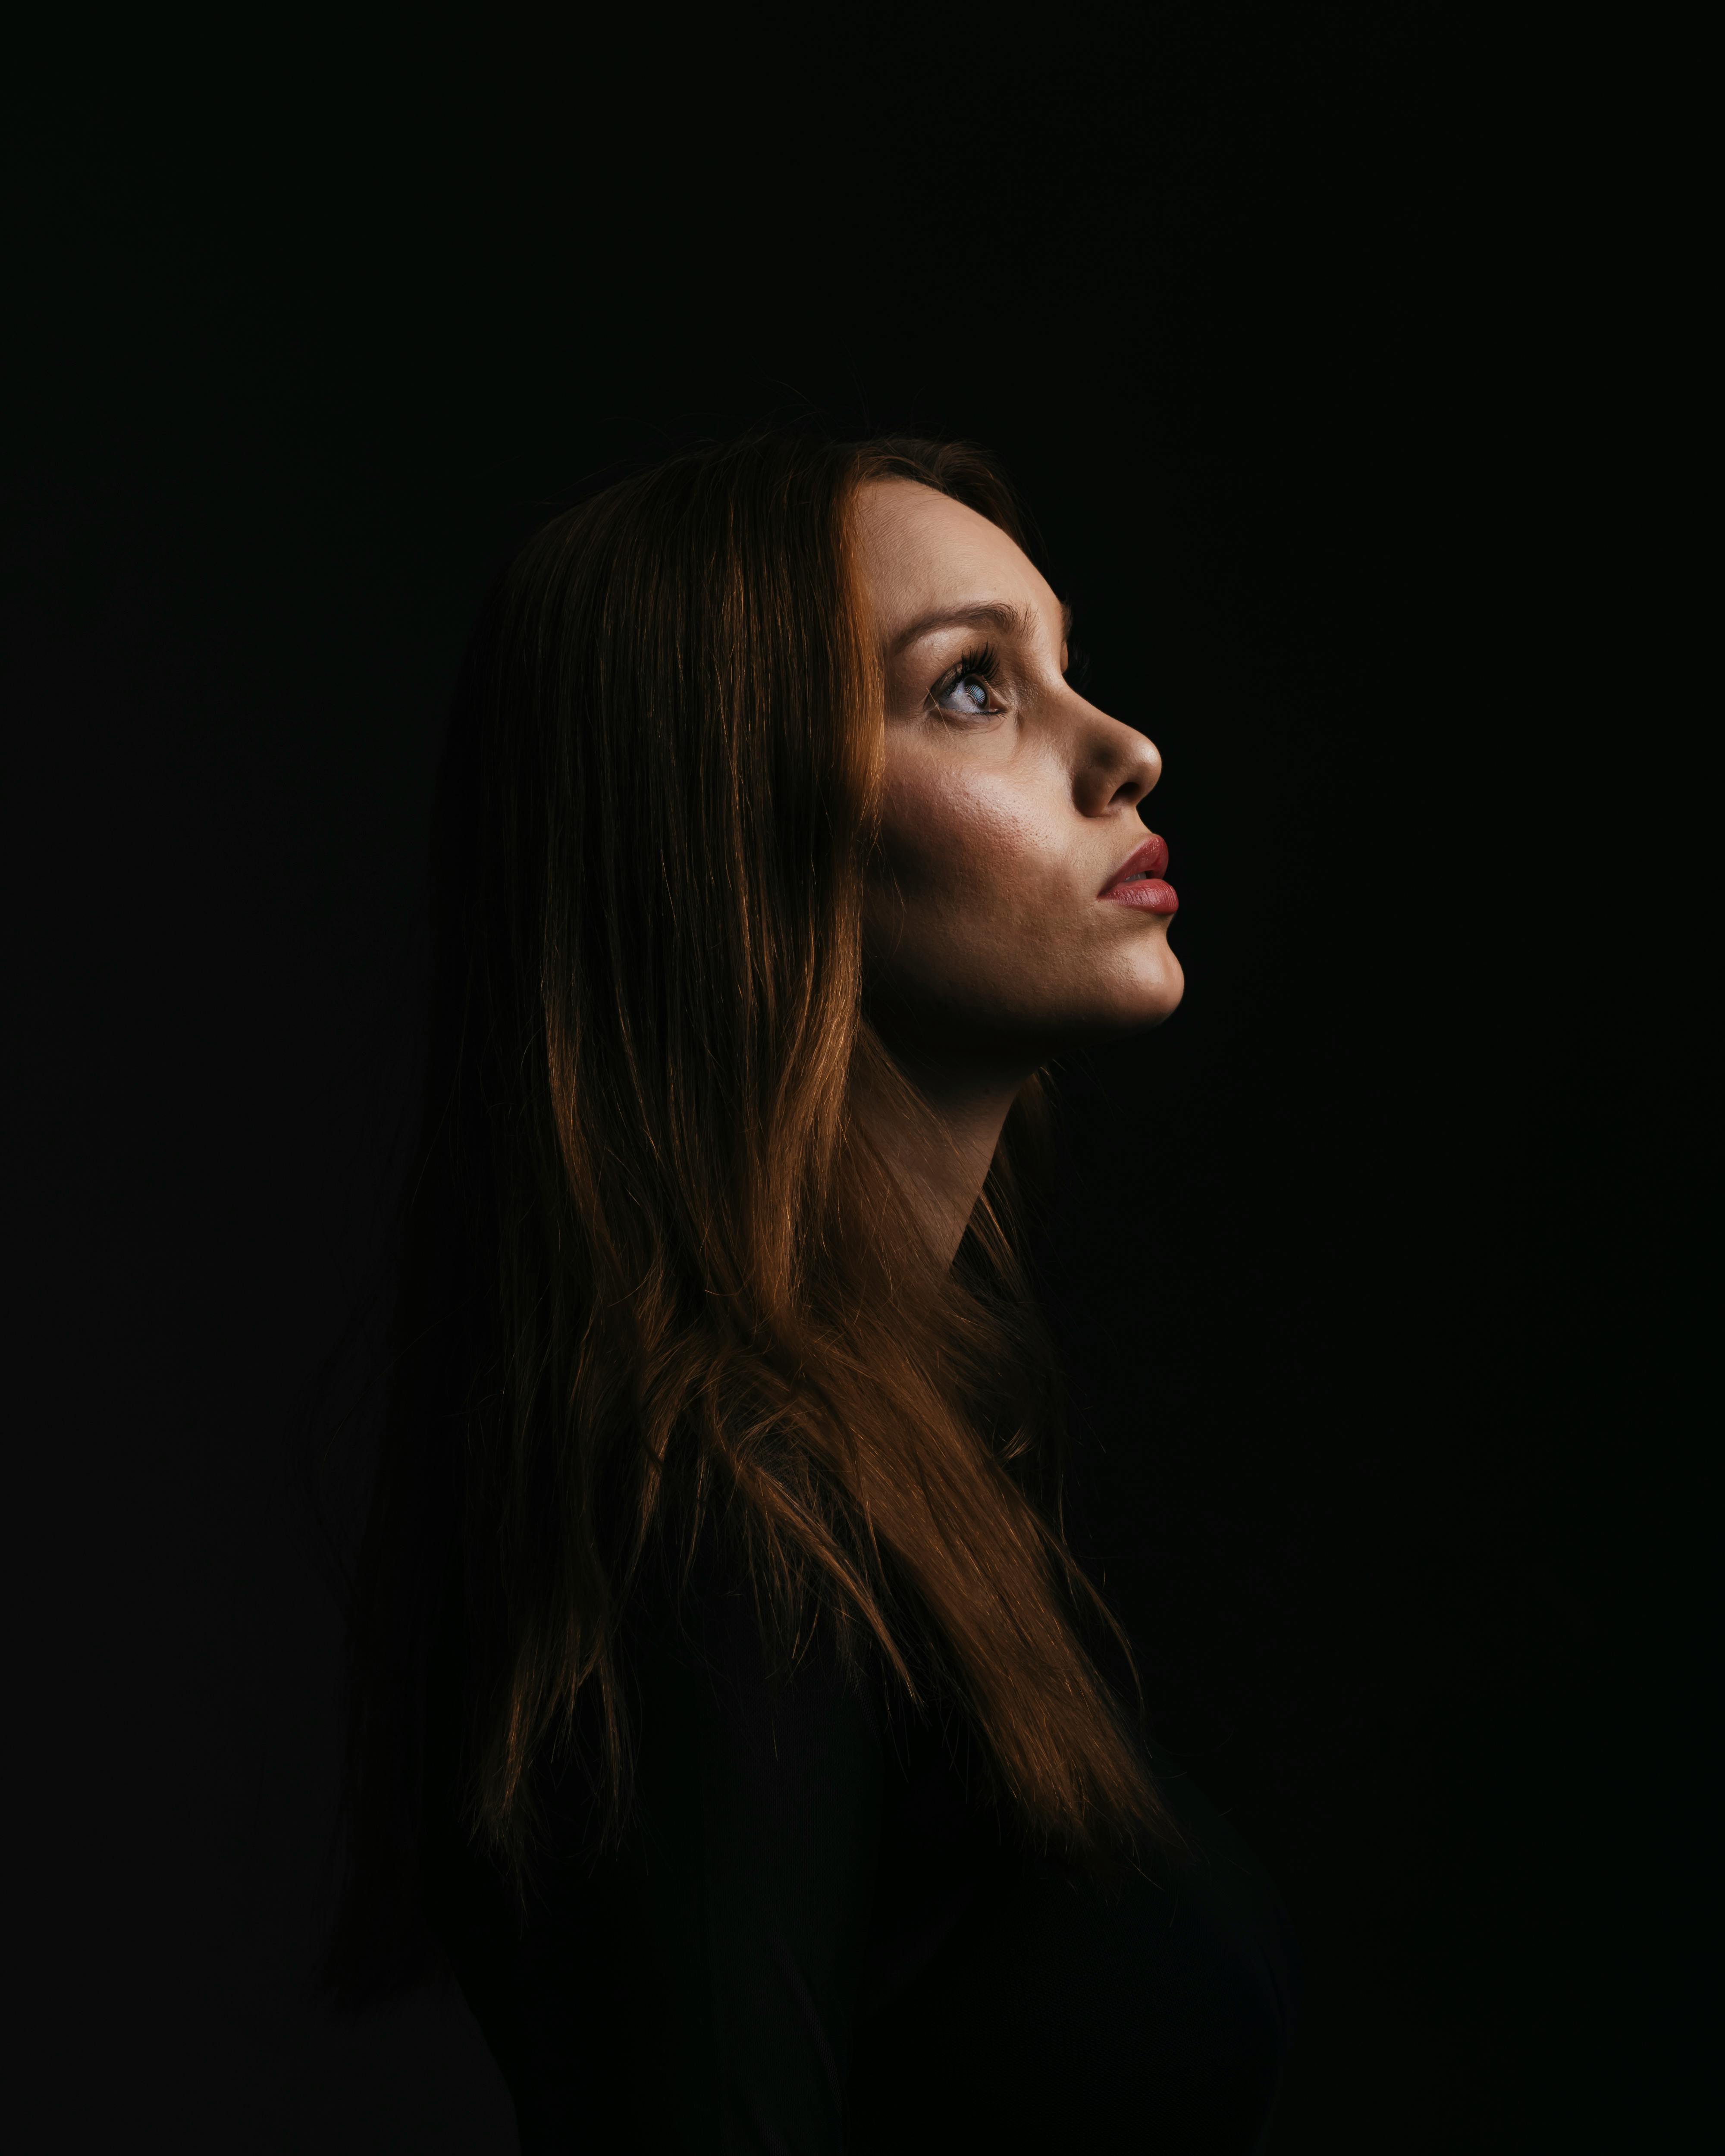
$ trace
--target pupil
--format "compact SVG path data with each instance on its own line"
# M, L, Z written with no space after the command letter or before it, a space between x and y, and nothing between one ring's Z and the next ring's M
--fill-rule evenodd
M986 704L987 692L984 685L976 676L967 677L965 686L977 708L980 709Z

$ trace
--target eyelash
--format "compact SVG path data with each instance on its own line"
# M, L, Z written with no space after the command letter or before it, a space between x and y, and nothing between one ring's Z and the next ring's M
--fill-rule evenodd
M992 684L999 666L998 654L992 645L985 644L963 655L956 665L940 678L931 694L937 705L967 678L974 677Z

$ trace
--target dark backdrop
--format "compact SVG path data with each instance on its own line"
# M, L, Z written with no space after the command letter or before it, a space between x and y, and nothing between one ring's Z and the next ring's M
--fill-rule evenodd
M1271 1864L1296 1914L1310 1985L1279 2145L1340 2153L1618 2145L1615 2106L1660 2107L1701 2004L1693 1905L1701 1742L1685 1653L1701 1609L1679 1280L1659 1264L1697 1201L1676 1010L1628 938L1628 884L1673 873L1623 775L1639 753L1682 792L1648 644L1624 608L1646 521L1625 506L1661 440L1656 369L1635 374L1622 316L1654 304L1599 71L1435 7L1208 3L1012 18L885 7L824 28L788 8L691 27L317 33L86 45L31 59L9 89L5 683L18 1146L15 1728L44 1815L19 1858L44 1906L29 1985L59 2148L104 2145L146 2124L180 2149L507 2149L507 2100L459 2000L432 1995L338 2026L306 1992L330 1881L339 1620L296 1491L294 1435L313 1376L367 1270L412 1021L417 881L443 706L480 595L514 544L594 473L770 415L974 435L999 453L1038 512L1102 703L1159 741L1189 996L1166 1031L1068 1067L1065 1173L1039 1250L1076 1406L1075 1532L1132 1627L1158 1730Z

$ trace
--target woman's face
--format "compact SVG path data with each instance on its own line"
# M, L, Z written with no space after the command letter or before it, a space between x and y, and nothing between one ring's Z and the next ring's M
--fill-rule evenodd
M886 680L886 769L881 840L868 887L865 950L869 1009L890 1046L917 1063L984 1062L1028 1070L1061 1049L1156 1024L1177 1006L1184 983L1168 936L1177 900L1160 874L1168 857L1138 814L1160 774L1160 754L1144 734L1093 707L1065 680L1066 625L1061 605L1033 563L1000 529L960 503L914 482L889 479L862 486L853 506L863 572L880 641Z

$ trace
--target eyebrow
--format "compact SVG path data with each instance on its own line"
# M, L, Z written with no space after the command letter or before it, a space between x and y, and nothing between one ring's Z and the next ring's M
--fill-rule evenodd
M923 616L912 622L893 639L891 652L895 657L919 640L942 629L959 627L991 627L1005 634L1029 635L1035 624L1024 610L1006 601L978 601ZM1062 637L1070 637L1073 618L1071 605L1061 603Z

